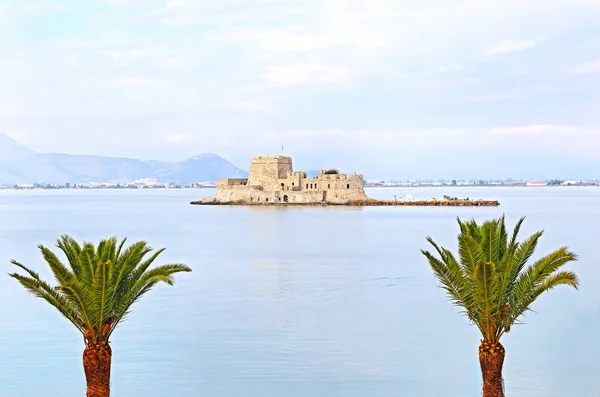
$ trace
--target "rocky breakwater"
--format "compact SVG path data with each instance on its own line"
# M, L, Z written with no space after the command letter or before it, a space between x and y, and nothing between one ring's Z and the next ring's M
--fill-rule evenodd
M408 199L404 198L400 199L386 200L370 199L349 201L341 203L324 202L304 203L291 203L275 201L267 202L245 201L222 201L212 198L208 198L198 201L193 201L189 204L196 205L237 205L268 206L367 206L478 206L487 207L500 205L499 201L495 200L474 199L464 198L466 199L444 196L442 198L418 199Z

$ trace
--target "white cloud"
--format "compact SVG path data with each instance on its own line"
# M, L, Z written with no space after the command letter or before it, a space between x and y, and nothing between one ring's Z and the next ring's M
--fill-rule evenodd
M591 35L598 12L596 0L436 0L177 0L103 0L93 14L48 13L48 23L58 23L52 16L80 18L89 29L78 30L76 25L43 37L24 35L20 26L27 26L29 13L12 14L2 21L0 40L0 111L2 122L26 125L38 138L53 131L79 130L93 119L113 122L115 134L132 135L152 129L157 152L161 155L165 139L173 130L190 138L200 126L206 126L206 114L214 119L202 132L204 143L219 139L234 148L241 136L256 136L265 131L285 131L293 125L309 137L349 137L347 144L358 150L369 148L388 150L420 142L445 142L448 146L470 144L480 138L473 131L488 132L488 127L504 123L539 127L600 122L591 102L597 80L577 78L572 73L598 73L598 60L572 67L598 47L597 39ZM507 57L484 65L476 60L520 50L518 61ZM496 130L493 136L518 139L515 131ZM103 128L88 135L101 145ZM187 145L171 145L168 149L185 151ZM76 126L69 116L81 116ZM0 1L0 15L7 7ZM159 117L171 115L168 123ZM523 136L538 136L522 130Z
M340 83L350 78L351 74L348 70L342 67L327 65L317 60L313 59L302 63L268 68L266 72L266 80L271 83L277 86L292 86L306 84L331 84Z
M190 139L188 134L180 133L172 133L164 137L164 141L170 143L181 143L186 141Z
M581 131L577 127L568 125L530 125L526 126L506 127L499 127L491 129L489 133L492 136L529 136L546 137L551 136L556 137L557 135L566 136L571 136Z
M600 74L600 59L596 59L598 60L589 61L573 67L568 70L569 73L574 74Z
M530 40L514 40L510 41L506 41L500 42L487 49L483 53L484 55L489 57L503 54L513 52L523 51L532 47L536 45L536 41Z
M543 150L551 150L562 153L567 153L577 155L600 157L600 153L597 149L600 145L600 128L570 125L539 124L541 125L532 125L494 128L488 131L485 143L492 146L499 145L506 147L516 147L520 149Z
M138 50L131 50L127 51L108 51L104 52L105 54L106 55L112 58L118 59L125 58L139 58L146 57L149 55L148 54L142 51Z
M159 81L145 78L141 77L129 77L125 78L122 78L119 82L123 85L131 86L135 86L154 87L164 85L164 83Z
M247 112L262 112L271 110L270 106L263 102L257 101L245 101L234 104L232 108L238 111Z

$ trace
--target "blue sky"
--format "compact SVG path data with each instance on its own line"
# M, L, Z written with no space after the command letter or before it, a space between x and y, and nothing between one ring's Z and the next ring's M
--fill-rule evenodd
M342 169L380 176L397 175L412 177L444 174L436 160L457 164L456 172L470 168L477 157L495 160L481 165L481 173L508 177L529 164L528 153L542 154L541 161L565 161L566 157L600 162L600 0L278 0L133 0L55 1L1 0L0 5L0 130L36 151L110 155L175 161L203 152L215 152L244 168L253 154L280 154L282 145L298 167L337 166ZM501 168L513 155L517 170Z

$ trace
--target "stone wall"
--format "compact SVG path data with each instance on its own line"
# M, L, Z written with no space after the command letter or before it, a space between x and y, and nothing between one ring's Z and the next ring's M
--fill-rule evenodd
M272 191L264 190L259 187L247 186L228 186L224 188L218 188L214 198L207 199L207 201L215 200L221 202L229 202L238 203L242 202L253 203L274 203L278 204L289 203L319 203L323 202L324 198L323 192L317 192L281 191L283 190Z
M219 179L217 182L217 188L225 188L229 186L242 186L247 185L248 179L244 178L227 178L223 179Z

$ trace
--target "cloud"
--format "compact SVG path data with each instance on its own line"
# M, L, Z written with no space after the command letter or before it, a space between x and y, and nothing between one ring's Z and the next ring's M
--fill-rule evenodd
M598 71L597 61L588 56L600 47L595 21L600 18L596 0L452 0L326 0L100 0L94 9L81 2L70 4L68 10L43 13L23 12L21 2L0 2L0 14L7 15L0 25L0 127L8 132L27 130L39 150L60 150L57 141L45 137L87 130L86 142L70 139L70 152L111 151L103 139L108 129L123 143L120 155L184 156L201 142L210 150L243 157L275 145L279 139L291 139L309 155L315 142L328 141L338 158L354 152L391 153L410 145L421 149L480 145L484 136L490 142L506 142L526 137L528 146L545 136L565 136L557 129L533 133L540 126L578 126L578 139L596 142L590 132L600 124L598 105L599 81L587 76ZM165 136L172 141L186 144L165 145ZM262 135L265 131L274 132L271 141ZM144 147L138 145L144 131Z
M517 52L526 50L536 45L536 41L530 40L514 40L510 41L506 41L500 42L491 47L483 52L484 55L488 57L499 55L512 52Z
M546 137L551 136L555 137L559 135L562 136L571 136L579 131L578 127L567 125L531 125L527 126L507 127L499 127L491 129L489 132L491 136L529 136Z
M349 79L351 75L347 69L337 66L327 65L317 60L313 59L302 63L275 67L270 67L266 72L266 80L271 83L277 86L291 86L307 84L331 84L340 83Z
M187 134L181 133L172 133L164 137L164 141L170 143L181 143L186 141L189 140L189 136Z
M600 74L600 59L596 59L598 60L589 61L573 67L568 70L568 73L575 74Z
M159 81L145 78L141 77L126 77L128 78L123 78L119 80L120 84L130 86L135 86L154 87L164 85L164 83Z
M232 108L238 111L247 112L262 112L271 110L270 106L262 102L258 101L242 101L244 102L239 102L233 105Z
M105 54L110 57L113 58L117 59L128 58L139 58L146 57L149 55L148 54L142 51L138 50L129 50L127 51L106 51Z
M600 146L600 128L572 125L558 125L546 124L544 125L533 125L506 127L497 127L488 131L485 143L492 145L500 145L507 147L516 145L520 149L529 149L538 151L551 150L558 153L587 156L600 158L600 154L596 148Z

